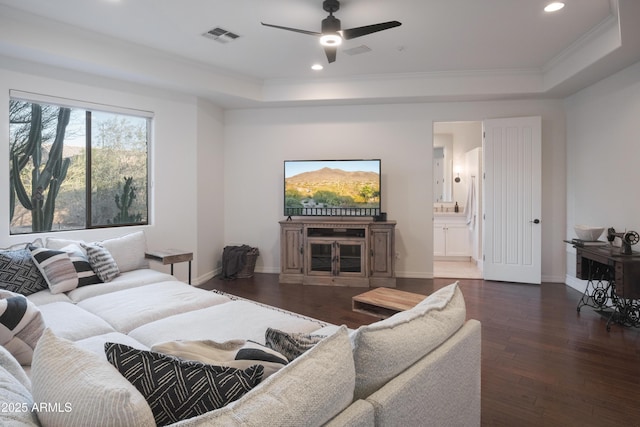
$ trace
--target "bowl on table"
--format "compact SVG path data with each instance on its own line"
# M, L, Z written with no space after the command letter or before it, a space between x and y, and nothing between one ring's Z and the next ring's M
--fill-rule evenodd
M604 227L598 227L582 225L577 225L573 227L577 236L580 240L587 241L597 241L604 231Z

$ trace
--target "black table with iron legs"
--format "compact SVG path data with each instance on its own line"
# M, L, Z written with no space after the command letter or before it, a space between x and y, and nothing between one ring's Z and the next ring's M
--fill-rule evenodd
M600 311L610 310L606 327L609 332L612 323L617 323L625 326L640 327L640 253L635 252L630 255L619 254L620 248L611 246L589 247L583 247L575 246L577 254L576 259L576 277L588 281L587 286L577 306L577 311L580 312L581 307L588 306Z

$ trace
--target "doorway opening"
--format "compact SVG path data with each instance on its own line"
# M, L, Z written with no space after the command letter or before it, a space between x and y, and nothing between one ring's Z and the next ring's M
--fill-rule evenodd
M433 270L435 278L458 278L479 279L483 278L482 259L482 223L481 219L482 203L482 121L461 121L457 122L433 122L433 181L434 195L433 216L434 238Z

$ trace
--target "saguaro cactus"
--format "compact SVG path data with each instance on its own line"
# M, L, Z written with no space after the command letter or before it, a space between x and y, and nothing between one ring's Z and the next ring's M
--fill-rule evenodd
M126 177L125 175L124 180L123 195L115 194L115 201L118 208L118 213L114 218L114 223L118 224L122 224L138 222L142 219L140 214L130 214L129 209L136 198L136 189L133 185L133 177Z
M34 102L31 106L31 119L28 140L21 150L11 153L11 162L10 189L17 197L24 208L31 211L33 232L51 231L55 209L55 200L58 194L62 183L66 177L70 162L69 158L62 158L65 131L70 119L70 108L59 108L55 138L45 165L42 168L42 107ZM30 159L33 165L30 197L21 178L21 172L28 163ZM15 200L12 192L10 211L12 217L15 206Z

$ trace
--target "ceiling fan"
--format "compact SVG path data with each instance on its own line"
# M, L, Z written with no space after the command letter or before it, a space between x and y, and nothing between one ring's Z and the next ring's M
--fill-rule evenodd
M336 58L337 48L341 43L343 39L348 40L363 36L380 31L396 27L402 25L397 20L348 29L342 30L340 20L334 17L333 13L337 12L340 8L340 2L337 0L323 0L323 9L330 14L322 21L321 32L317 32L275 25L260 22L264 26L316 36L320 37L320 42L323 47L329 63L335 62Z

